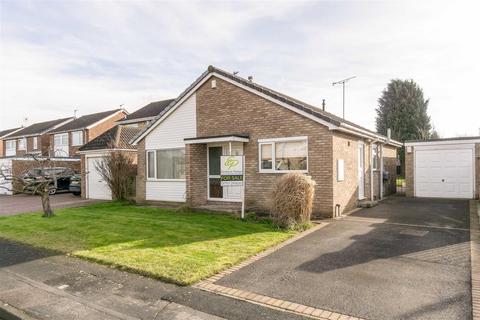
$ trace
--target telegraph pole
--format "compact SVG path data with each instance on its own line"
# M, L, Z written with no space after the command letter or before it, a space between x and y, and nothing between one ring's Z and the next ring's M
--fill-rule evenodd
M348 78L335 82L332 83L332 86L334 86L338 84L342 84L343 98L343 119L345 119L345 83L350 80L356 78L356 76L353 76Z

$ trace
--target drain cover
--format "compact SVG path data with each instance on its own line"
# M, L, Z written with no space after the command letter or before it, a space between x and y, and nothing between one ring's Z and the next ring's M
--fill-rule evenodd
M424 230L408 229L404 229L399 233L401 234L413 236L416 236L421 237L426 235L429 231Z

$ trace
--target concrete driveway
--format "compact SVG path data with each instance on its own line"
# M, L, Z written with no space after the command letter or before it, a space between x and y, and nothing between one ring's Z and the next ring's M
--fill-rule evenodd
M395 198L383 202L375 208L361 210L342 220L334 221L329 225L217 281L219 285L251 292L330 311L368 319L472 319L470 244L468 201Z
M20 194L18 195L7 196L1 195L0 198L0 216L14 215L29 212L36 212L42 210L41 201L39 196ZM75 207L91 204L100 201L94 200L82 200L80 196L75 196L70 193L60 193L55 195L51 196L51 204L54 209L56 208Z

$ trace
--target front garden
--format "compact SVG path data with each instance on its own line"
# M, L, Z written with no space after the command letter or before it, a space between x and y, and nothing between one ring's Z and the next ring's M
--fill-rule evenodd
M249 257L287 239L296 233L292 231L281 231L268 222L243 221L226 215L190 212L179 212L173 209L165 209L136 206L113 202L97 204L84 207L57 210L55 217L48 219L42 218L40 213L5 217L0 217L0 237L69 254L182 285L188 285L208 277Z

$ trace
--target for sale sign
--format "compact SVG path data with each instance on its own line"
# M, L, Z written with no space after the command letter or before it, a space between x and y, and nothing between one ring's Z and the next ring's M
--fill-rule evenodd
M242 186L244 178L243 165L243 156L221 156L221 186Z

